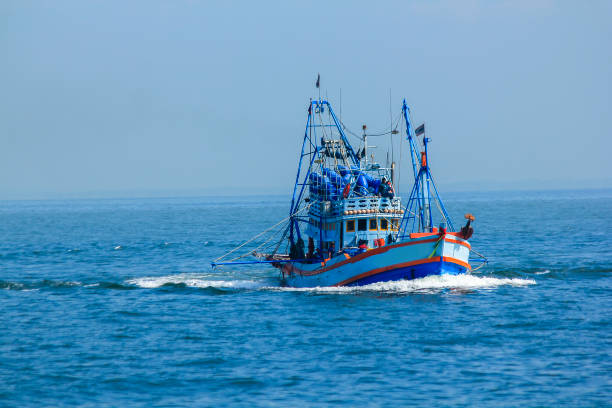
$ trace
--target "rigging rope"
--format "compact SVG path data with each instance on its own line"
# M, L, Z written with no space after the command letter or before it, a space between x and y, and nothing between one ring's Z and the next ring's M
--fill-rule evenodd
M488 259L483 255L477 251L472 248L471 251L471 252L476 254L477 255L482 259L482 263L477 267L470 272L473 273L477 271L483 267L487 264L488 264Z
M382 136L390 134L392 134L395 129L396 131L398 126L400 119L401 121L401 113L397 115L395 122L395 126L394 126L388 131L384 131L373 133L367 133L367 136ZM338 119L344 130L345 130L351 135L359 139L360 140L362 140L362 135L357 134L349 129L340 119Z
M246 241L240 245L234 248L225 254L221 256L214 260L214 262L217 262L228 256L230 254L243 247L249 243L260 237L271 230L277 227L299 213L309 208L313 204L311 203L299 210L298 210L292 214L288 217L284 219L272 226L263 231L252 238ZM267 242L270 240L266 241Z
M275 237L273 234L272 236L262 243L248 252L244 254L230 260L227 262L233 262L253 254L259 249L270 242ZM287 226L283 235L281 238L281 242L284 237L285 237L286 233L289 229L289 226Z
M488 262L488 259L483 255L477 251L473 249L471 249L471 252L475 253L477 255L485 261L483 262Z
M290 226L288 226L278 242L272 254L274 254L273 255L277 253L280 247L286 236L289 231Z

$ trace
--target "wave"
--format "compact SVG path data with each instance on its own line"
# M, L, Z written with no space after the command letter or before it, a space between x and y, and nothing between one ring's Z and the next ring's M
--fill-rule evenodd
M347 293L370 292L383 292L399 294L422 293L435 293L445 290L460 290L493 289L500 286L509 286L522 287L536 284L536 281L532 279L485 277L470 275L434 275L412 280L380 282L362 286L344 287L289 288L291 287L278 288L284 291L306 291L326 293Z
M534 279L485 277L470 275L451 275L433 276L412 280L380 282L363 286L343 287L328 287L298 288L270 285L269 282L250 280L216 280L191 274L180 274L157 277L144 277L129 280L125 283L143 288L157 288L172 285L183 285L188 287L245 290L284 291L340 293L373 292L410 293L437 292L445 289L458 290L491 289L501 286L512 286L519 287L537 284Z
M297 288L280 286L278 279L268 278L256 280L240 279L225 280L219 279L211 279L211 275L195 274L191 273L160 276L152 276L129 279L122 283L112 282L95 282L85 283L74 281L60 281L46 280L35 282L18 282L0 281L0 289L24 291L51 288L55 289L77 287L88 289L103 289L126 290L141 288L146 289L152 289L166 287L185 287L205 289L213 289L221 291L268 291L329 293L346 294L366 292L372 292L398 294L423 293L437 293L444 290L463 290L492 289L502 286L509 286L522 287L537 284L534 279L487 277L471 275L451 275L433 276L412 280L373 283L366 286Z
M22 282L0 281L0 289L11 290L17 290L26 291L37 290L43 288L68 288L73 287L82 286L82 283L77 281L63 281L45 280L40 281L28 282Z
M90 282L48 280L18 282L20 281L6 281L0 280L0 290L30 291L44 289L80 288L91 289L130 290L140 288L145 288L150 289L168 286L175 286L201 288L247 290L258 289L266 285L266 283L249 280L208 280L189 274L180 274L158 277L146 277L131 279L124 282L114 282L108 281Z
M207 279L201 275L189 274L177 274L158 277L144 277L127 280L125 283L143 288L158 288L163 286L176 285L181 285L189 287L202 288L238 289L259 289L265 286L265 283L251 280L213 280Z

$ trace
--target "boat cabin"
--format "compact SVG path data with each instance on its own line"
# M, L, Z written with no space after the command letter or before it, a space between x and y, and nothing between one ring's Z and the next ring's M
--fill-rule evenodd
M368 248L375 248L391 241L398 230L403 213L399 197L389 198L373 196L369 196L349 198L338 201L314 201L309 211L308 227L305 232L314 242L314 247L328 251L333 247L336 251Z

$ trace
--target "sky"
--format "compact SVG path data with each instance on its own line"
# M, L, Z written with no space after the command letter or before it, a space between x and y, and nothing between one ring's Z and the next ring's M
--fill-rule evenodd
M389 92L394 116L406 97L415 122L425 122L430 139L430 164L441 190L474 190L587 188L612 187L612 2L606 1L369 1L300 2L168 1L54 1L2 0L0 6L0 199L56 197L261 193L288 193L292 190L309 98L319 96L314 86L317 74L321 73L321 89L339 113L341 100L342 121L351 129L384 129L389 127Z

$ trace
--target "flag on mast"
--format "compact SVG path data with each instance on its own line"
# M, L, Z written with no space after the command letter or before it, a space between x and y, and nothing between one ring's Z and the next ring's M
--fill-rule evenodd
M320 74L318 74L316 82L316 88L319 88L320 86Z
M423 135L425 132L425 124L422 124L416 128L415 131L415 135L418 136Z

